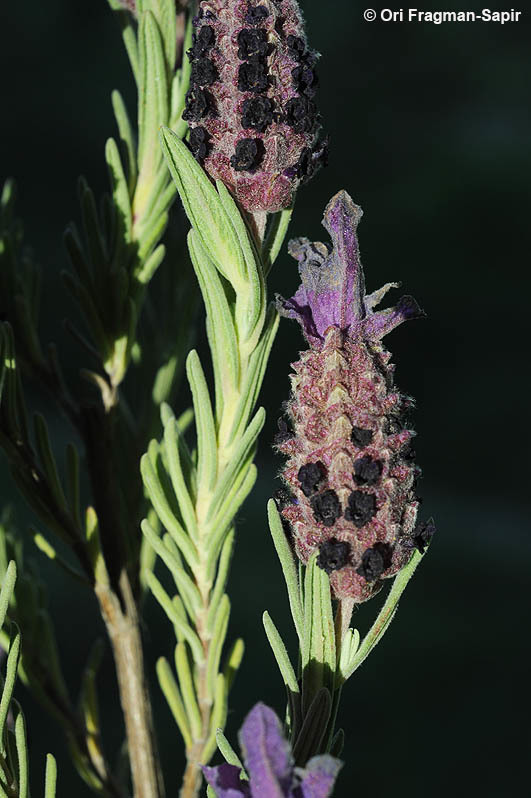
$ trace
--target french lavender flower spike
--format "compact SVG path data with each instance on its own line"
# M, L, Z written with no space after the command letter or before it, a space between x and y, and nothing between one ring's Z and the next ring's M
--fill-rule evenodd
M310 759L303 769L295 766L289 743L285 740L279 719L271 709L259 702L246 717L240 733L240 742L244 755L249 781L240 781L241 769L227 763L215 767L202 767L207 782L213 787L217 798L326 798L330 795L342 763L330 755L321 755Z
M290 243L290 253L298 260L301 285L291 299L276 298L280 314L299 321L310 347L293 366L292 397L286 408L290 426L277 442L277 449L289 457L282 476L290 489L290 496L278 509L292 530L295 551L304 565L317 552L317 565L329 574L333 597L352 606L373 597L382 587L384 579L394 576L408 564L414 548L422 552L433 533L433 523L416 526L418 503L415 486L421 470L414 464L411 442L415 433L409 428L407 414L414 401L394 389L391 357L380 340L403 321L424 315L414 299L403 296L393 309L374 311L394 282L367 296L356 231L362 212L344 190L333 197L326 209L323 222L333 244L312 243L303 237ZM341 623L341 640L346 632L348 611Z
M182 117L190 126L190 148L212 178L222 180L246 212L253 214L276 212L291 206L298 186L308 180L327 160L327 141L318 141L320 119L314 99L318 82L315 66L318 55L308 47L301 13L296 0L202 0L196 17L194 43L188 54L191 60L191 86Z

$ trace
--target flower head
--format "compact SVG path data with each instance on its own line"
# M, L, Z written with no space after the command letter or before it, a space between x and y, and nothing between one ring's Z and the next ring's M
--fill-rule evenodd
M398 286L393 282L370 294L366 294L356 231L362 212L344 190L332 198L325 211L323 224L331 236L332 246L302 238L290 242L290 252L298 261L302 284L291 299L276 299L281 314L298 320L310 347L293 366L292 396L286 410L294 432L278 441L277 448L289 457L282 476L291 489L292 500L281 504L283 519L291 525L296 552L305 564L314 552L318 552L317 564L329 573L334 596L361 602L371 597L382 585L382 579L396 574L410 558L412 546L422 547L428 535L416 528L418 501L414 489L420 470L414 465L408 416L414 400L394 390L391 359L381 339L403 321L423 315L415 300L404 295L392 309L374 311L389 289Z
M317 54L308 48L300 11L296 0L202 0L195 24L194 43L188 54L191 60L191 84L183 114L191 129L190 147L210 175L223 181L248 211L276 211L290 205L298 185L311 177L326 160L326 143L316 144L320 121L314 98L318 82L315 66Z
M258 703L247 716L240 732L240 742L244 755L245 764L249 780L241 780L241 768L226 763L216 767L202 767L207 782L214 788L217 798L326 798L330 795L341 765L340 761L329 755L322 755L311 758L304 768L295 767L289 744L283 736L281 724L275 713L262 703Z

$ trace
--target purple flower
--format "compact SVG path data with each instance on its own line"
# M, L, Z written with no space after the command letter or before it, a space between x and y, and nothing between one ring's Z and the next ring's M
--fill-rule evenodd
M392 309L374 311L389 289L398 286L392 282L367 296L356 230L362 213L344 190L332 198L325 211L323 224L331 236L332 246L302 238L290 242L290 252L298 261L302 284L291 299L276 298L280 313L299 321L310 347L293 366L292 395L286 411L293 433L278 442L277 449L289 457L282 475L294 498L279 508L291 531L296 553L305 564L314 552L318 553L317 564L328 573L335 598L353 598L358 604L374 595L382 586L382 580L396 574L409 560L413 546L422 550L423 537L416 527L418 502L415 489L420 470L414 465L408 414L414 400L397 392L393 385L394 367L381 339L403 321L423 315L415 300L404 295Z
M273 711L262 703L258 703L247 716L240 732L240 743L244 754L245 764L249 780L240 780L241 772L240 768L226 763L216 767L202 767L205 778L215 791L217 798L326 798L330 795L342 762L327 754L311 758L304 769L295 767L289 743L284 739L281 723Z

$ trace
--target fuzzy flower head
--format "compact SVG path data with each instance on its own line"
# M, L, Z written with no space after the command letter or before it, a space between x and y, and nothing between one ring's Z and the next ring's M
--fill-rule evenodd
M300 11L296 0L202 0L195 21L194 43L189 53L191 61L191 81L183 116L190 126L190 147L211 177L222 180L247 211L277 211L290 205L298 185L310 178L326 159L326 143L318 144L319 118L315 98L318 81L315 66L317 54L308 48Z
M241 769L233 765L225 764L215 767L202 767L205 778L215 791L217 798L329 798L337 776L342 763L328 754L311 758L304 768L295 767L289 743L284 738L280 722L275 713L262 703L258 703L246 717L239 735L249 781L241 779Z
M345 191L338 193L326 208L323 224L331 236L332 244L312 243L304 237L290 242L290 253L298 260L302 285L291 299L277 299L281 314L299 321L310 347L293 366L292 395L287 407L288 424L283 420L276 447L289 457L282 475L290 490L281 492L278 505L293 535L295 550L304 563L317 551L317 564L328 572L335 597L365 601L381 588L383 579L395 575L410 559L412 547L425 547L434 531L432 521L419 528L416 524L418 504L415 488L420 471L415 465L411 444L414 433L409 427L408 415L414 400L394 390L391 357L382 344L382 338L405 320L423 315L414 298L403 296L393 309L374 311L394 282L366 295L356 231L362 212Z

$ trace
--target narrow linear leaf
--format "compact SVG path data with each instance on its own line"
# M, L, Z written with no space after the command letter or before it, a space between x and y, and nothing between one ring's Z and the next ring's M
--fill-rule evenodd
M182 527L175 517L165 495L152 463L149 455L144 455L141 460L141 471L144 483L150 499L157 514L162 524L172 536L189 565L192 567L196 566L198 562L198 556L195 548Z
M233 642L227 654L222 672L224 677L227 694L229 693L243 658L245 648L243 639L239 638Z
M207 517L207 521L211 519L218 509L220 505L234 481L238 473L254 451L258 437L263 427L265 420L265 411L262 406L257 412L234 449L230 454L230 459L222 475L217 484L212 498Z
M170 621L179 633L189 644L193 652L195 661L200 663L204 658L203 649L196 633L187 622L183 622L182 618L176 610L170 598L154 574L148 574L146 578L151 591L158 602L167 615Z
M212 635L207 662L207 678L211 695L214 695L215 686L219 668L223 646L225 641L228 625L230 613L230 602L227 594L224 594L219 605L212 631Z
M38 413L34 413L34 419L35 441L38 455L41 463L42 468L48 482L48 487L57 505L66 512L67 508L66 499L60 481L54 456L51 447L46 423L43 417Z
M277 629L267 610L263 615L263 622L266 634L274 655L285 685L292 693L299 693L299 686L284 643Z
M137 175L137 171L134 134L124 101L119 91L114 90L111 96L112 104L116 120L121 141L123 142L127 154L128 166L128 185L130 197L132 195L136 181Z
M320 752L321 746L327 727L330 716L332 703L329 691L325 688L321 688L316 695L309 708L303 722L301 730L293 748L293 753L295 761L298 765L303 765L313 756Z
M293 207L281 210L272 216L270 225L262 250L262 259L265 277L267 276L276 260L284 241L293 211Z
M160 658L157 663L156 669L160 687L164 695L179 729L183 737L187 751L194 744L182 699L176 682L169 664L165 658Z
M179 681L179 685L188 721L193 738L197 739L201 737L202 727L201 715L199 710L195 688L189 661L189 657L187 647L184 642L179 642L175 649L175 662L176 670Z
M162 41L158 24L154 16L149 10L141 15L138 33L140 76L139 92L139 115L138 120L139 132L138 161L140 165L140 173L155 174L159 150L157 142L157 135L159 126L168 120L168 98L167 75Z
M13 710L15 718L15 734L18 765L18 793L17 798L28 798L29 794L28 767L28 752L25 720L20 706L17 701L13 701Z
M105 150L106 161L108 168L114 203L119 216L125 240L128 244L132 239L132 213L130 196L129 191L129 185L126 179L122 163L116 142L113 138L109 138L106 143Z
M287 589L291 613L299 641L303 640L304 628L303 610L300 598L300 592L297 568L292 550L286 537L275 501L270 499L267 506L269 525L274 544L282 569Z
M248 781L248 777L243 764L225 736L221 728L216 729L216 741L220 752L227 763L241 769L241 775Z
M1 588L0 595L0 629L3 627L8 606L12 596L17 576L16 564L12 559L8 565Z
M233 227L221 202L218 193L202 168L196 161L187 147L172 130L164 127L161 131L162 150L187 215L220 273L233 284L235 288L240 287L245 275L245 264L242 251Z
M188 492L181 464L179 449L179 440L181 436L176 419L170 419L164 427L164 445L167 458L170 478L188 534L196 541L198 538L197 520L194 506Z
M210 597L210 606L207 618L207 629L211 632L217 609L224 593L227 581L230 564L232 557L234 545L235 532L234 528L229 531L224 541L219 559L215 584Z
M192 393L197 432L198 454L198 485L199 495L203 490L207 495L211 490L215 482L217 469L217 447L216 432L210 399L205 377L197 352L193 349L189 355L186 362L187 375Z
M57 768L56 761L52 754L48 753L46 757L45 793L43 798L55 798L56 793L57 773Z
M11 622L12 627L11 629L10 642L6 666L6 675L2 695L0 701L0 740L4 732L5 724L12 696L17 674L17 670L20 653L20 632L14 622Z

